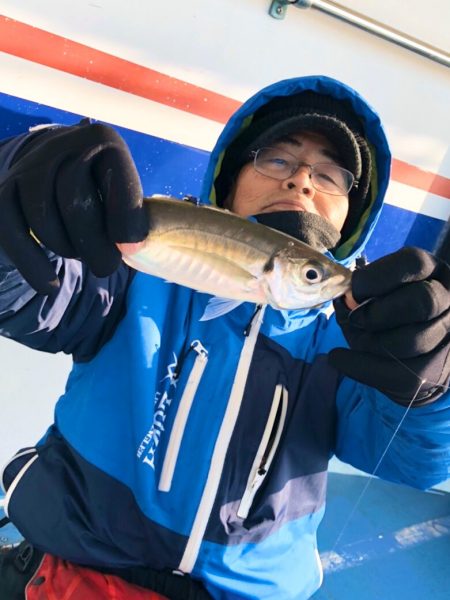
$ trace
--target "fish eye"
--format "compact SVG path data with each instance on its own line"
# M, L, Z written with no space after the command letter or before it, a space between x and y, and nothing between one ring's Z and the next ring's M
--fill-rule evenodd
M324 273L322 267L319 265L312 264L308 264L303 267L302 271L302 275L305 280L309 283L319 283L323 278Z

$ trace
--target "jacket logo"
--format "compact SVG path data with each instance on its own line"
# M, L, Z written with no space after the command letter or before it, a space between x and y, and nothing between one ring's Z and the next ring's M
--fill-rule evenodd
M167 416L167 409L171 404L173 399L169 395L171 389L176 387L176 371L178 364L177 356L173 352L173 362L167 365L167 373L160 382L162 383L167 380L169 381L169 386L168 390L161 391L157 391L154 398L154 413L152 425L139 446L137 452L137 457L142 458L142 462L155 470L155 454L162 434L165 430L164 423Z
M173 354L174 362L169 364L167 367L167 375L160 381L162 382L168 379L169 381L170 386L172 386L176 387L177 380L176 379L177 375L177 371L178 361L177 357L174 352Z

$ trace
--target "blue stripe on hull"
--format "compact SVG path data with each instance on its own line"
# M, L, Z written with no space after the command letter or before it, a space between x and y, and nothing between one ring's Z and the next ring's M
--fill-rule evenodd
M196 196L200 194L202 179L206 169L210 153L204 151L124 128L115 127L123 136L131 150L141 177L145 195L157 193L181 197L187 194ZM444 225L444 221L409 211L390 205L384 205L378 224L365 252L371 261L405 245L415 245L432 251ZM0 94L0 139L22 133L29 127L39 124L54 122L64 124L75 124L82 116L5 94Z
M196 196L200 194L201 184L209 157L208 152L121 127L114 126L126 140L140 173L145 195L156 193L181 197L188 194ZM28 128L41 124L54 123L72 125L78 122L84 116L64 111L48 106L31 102L5 94L0 93L0 140L9 137L25 132Z
M398 250L401 246L417 246L433 252L440 234L445 224L442 220L399 208L391 205L385 204L383 208L376 228L374 234L369 241L366 248L366 253L369 260L372 261L391 252Z

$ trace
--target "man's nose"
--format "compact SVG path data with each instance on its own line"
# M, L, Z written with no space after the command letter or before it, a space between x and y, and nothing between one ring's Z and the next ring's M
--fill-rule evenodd
M300 192L306 195L310 195L314 193L314 189L312 183L310 175L310 171L309 167L305 165L306 166L300 166L296 172L292 175L282 181L282 186L287 189L296 189Z

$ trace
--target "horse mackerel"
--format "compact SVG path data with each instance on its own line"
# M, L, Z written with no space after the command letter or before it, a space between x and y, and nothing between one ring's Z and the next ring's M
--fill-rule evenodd
M297 239L227 211L207 206L197 206L193 203L164 196L153 196L143 200L148 213L150 228L147 238L136 253L123 255L124 262L135 269L214 296L234 301L233 307L243 301L269 305L276 309L302 309L318 306L346 293L350 289L351 271Z

